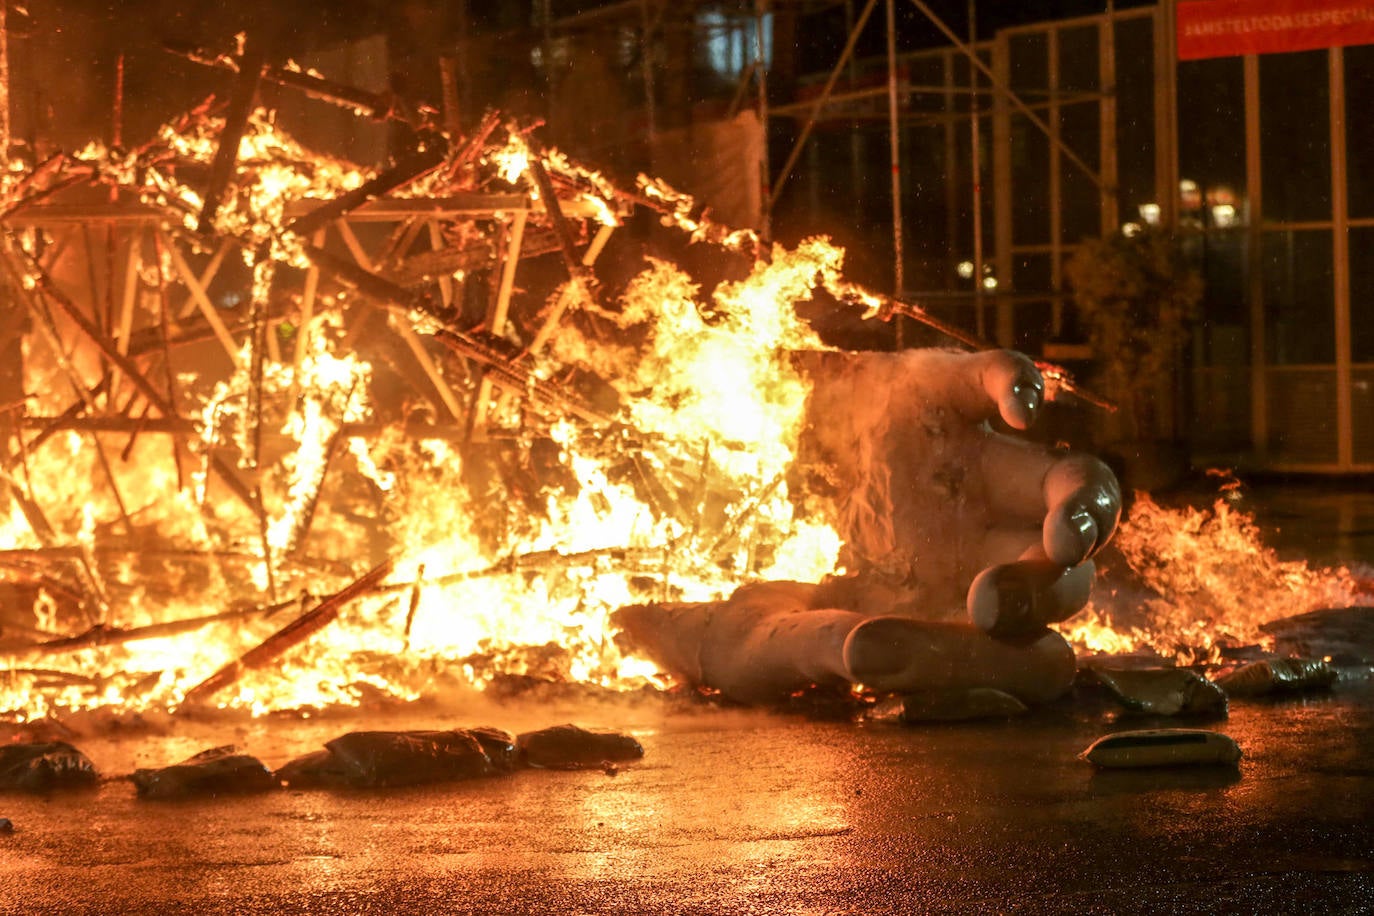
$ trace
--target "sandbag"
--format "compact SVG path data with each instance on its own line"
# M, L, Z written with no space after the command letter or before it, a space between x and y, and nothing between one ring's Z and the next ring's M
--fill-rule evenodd
M257 758L240 752L232 744L203 751L178 764L159 769L137 769L131 777L139 797L152 800L178 799L202 795L243 794L267 791L277 788L278 784L269 769Z
M0 789L40 792L92 786L98 781L98 774L93 764L81 751L62 740L42 743L0 745Z
M1227 711L1226 693L1217 685L1191 670L1180 668L1125 669L1093 666L1092 671L1096 677L1126 709L1136 713L1168 716L1179 715L1211 715L1224 716Z
M1330 687L1337 679L1337 672L1330 664L1320 659L1287 658L1262 660L1246 665L1218 678L1216 683L1230 695L1247 697L1325 689Z
M466 730L448 730L395 732L375 731L353 732L327 742L326 747L344 773L347 784L356 787L395 787L488 776L495 770L480 741Z
M993 718L1008 718L1028 713L1028 707L1016 697L1002 691L990 688L973 688L964 690L938 690L904 695L900 721L909 724L964 721Z
M1079 757L1097 766L1107 768L1131 768L1168 766L1235 765L1242 756L1239 746L1228 736L1214 731L1197 729L1158 729L1119 732L1096 739Z
M632 737L609 730L597 729L584 729L571 723L520 734L517 739L523 762L530 767L557 769L575 769L598 768L610 763L639 759L644 755L643 747Z

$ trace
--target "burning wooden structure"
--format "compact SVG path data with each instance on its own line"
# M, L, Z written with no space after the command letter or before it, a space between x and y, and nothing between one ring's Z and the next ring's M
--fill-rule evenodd
M232 53L182 52L234 74L227 100L206 102L134 149L89 148L9 171L0 210L6 354L0 378L7 511L1 556L0 652L11 660L0 682L0 708L26 718L65 708L227 705L259 710L356 702L375 693L408 698L447 685L481 686L498 673L534 674L606 685L642 684L656 669L616 650L606 619L611 608L640 599L709 600L755 578L815 579L833 570L839 541L827 519L788 488L806 388L785 351L822 345L792 306L818 292L879 320L923 311L844 281L841 251L821 238L766 252L755 233L718 226L690 197L643 175L632 191L536 142L530 131L491 112L469 131L292 66L269 64L250 44ZM390 167L375 172L300 147L254 99L266 79L373 118L402 122L411 141ZM594 271L617 227L643 213L742 260L741 278L720 285L705 304L694 281L674 265L656 260L612 296ZM1075 391L1054 367L1041 367L1054 388Z
M364 654L385 667L436 638L447 661L481 658L491 671L531 669L604 682L633 676L596 618L617 601L679 592L774 565L752 556L765 529L769 555L792 526L778 453L760 464L746 441L710 446L711 431L676 442L670 422L683 394L653 374L669 371L671 342L638 382L659 390L636 422L585 351L589 341L623 358L651 315L605 304L593 269L613 232L637 207L722 248L754 252L756 236L713 226L690 198L645 177L628 193L489 112L466 136L378 97L292 66L269 65L250 45L230 54L181 52L234 73L227 101L209 100L133 150L90 147L9 173L1 217L9 351L4 412L9 520L3 650L12 656L5 706L32 715L62 705L223 702L256 707L355 700L366 681L390 691L417 674L365 672ZM373 118L402 121L413 140L391 167L374 172L304 149L282 133L254 99L266 79ZM373 636L326 653L349 659L349 673L315 671L326 694L256 691L243 680L336 619L349 602L374 625L387 618L396 646L380 647ZM824 277L838 285L840 252L819 244L777 268L778 304L806 295ZM678 321L704 329L686 278L662 265L637 295L674 294ZM745 372L765 370L781 329L762 327ZM180 646L158 662L142 650L183 634L210 654ZM531 619L503 605L513 591L542 606ZM488 605L446 610L447 621L426 623L427 609L445 603ZM713 335L723 345L742 329L734 326Z

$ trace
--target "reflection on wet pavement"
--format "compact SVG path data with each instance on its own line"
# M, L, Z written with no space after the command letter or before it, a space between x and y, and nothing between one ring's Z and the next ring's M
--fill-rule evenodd
M616 773L535 771L454 785L384 791L304 792L154 805L137 802L127 782L107 782L90 795L45 799L11 796L0 801L18 829L0 856L0 912L162 912L170 904L208 911L517 912L787 912L1057 911L1071 899L1077 909L1145 908L1147 901L1198 910L1264 900L1301 884L1311 904L1374 895L1374 715L1374 689L1356 683L1307 700L1234 705L1230 720L1212 725L1236 738L1246 753L1239 767L1101 773L1075 756L1104 731L1170 724L1109 716L1091 701L1065 702L1013 723L911 728L884 722L818 722L757 712L599 707L576 717L585 724L631 728L646 747L646 758ZM350 724L280 721L245 725L237 740L273 766ZM137 736L84 742L96 763L112 773L145 756L172 758L216 729L207 723L175 737ZM412 727L455 724L452 716L408 723ZM508 718L535 719L545 711L519 707ZM473 720L494 721L499 712L487 710Z

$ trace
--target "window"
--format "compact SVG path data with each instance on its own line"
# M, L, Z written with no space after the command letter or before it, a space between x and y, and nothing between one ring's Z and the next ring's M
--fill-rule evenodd
M1123 222L1143 220L1140 208L1143 204L1158 203L1155 185L1155 157L1153 46L1153 18L1143 17L1118 22L1116 26L1116 89L1117 93L1116 136L1120 214Z
M701 13L698 19L698 34L703 35L705 61L712 72L722 78L733 79L758 57L757 40L759 17L741 16L728 17L720 11L712 10ZM770 12L762 17L763 35L762 35L764 67L771 67L773 59L773 18Z
M1262 55L1259 60L1260 80L1260 150L1264 214L1267 222L1318 221L1332 219L1329 99L1327 50L1297 53Z
M1349 183L1349 213L1352 218L1374 218L1374 119L1369 116L1374 110L1374 45L1343 48L1345 74L1347 167ZM1366 257L1374 253L1367 245L1363 250ZM1356 249L1352 241L1352 258L1356 257Z
M1332 236L1329 230L1276 230L1264 234L1262 266L1267 320L1266 340L1269 360L1274 365L1329 364L1335 361L1334 293Z

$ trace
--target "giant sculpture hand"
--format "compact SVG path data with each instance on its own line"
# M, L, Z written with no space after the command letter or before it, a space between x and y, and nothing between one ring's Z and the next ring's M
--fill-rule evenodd
M1122 499L1111 470L1092 457L1057 451L993 430L988 421L997 416L1015 429L1028 429L1041 407L1045 385L1031 361L1019 353L912 350L899 353L810 353L801 363L813 382L800 461L822 495L833 501L849 573L818 583L776 582L745 585L723 602L639 605L616 612L622 640L688 683L712 687L742 702L765 702L812 683L849 682L886 692L995 687L1029 702L1045 701L1065 691L1075 673L1072 649L1045 624L1066 618L1086 603L1095 571L1091 558L1115 532Z

